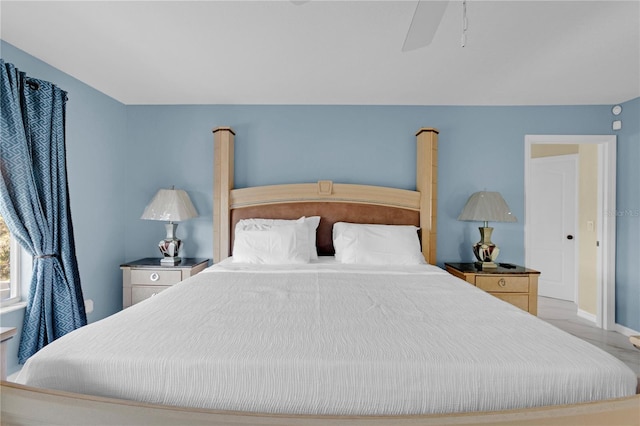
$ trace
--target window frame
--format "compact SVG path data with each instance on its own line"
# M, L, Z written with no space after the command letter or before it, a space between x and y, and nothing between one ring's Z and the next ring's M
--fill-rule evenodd
M12 234L10 232L10 275L9 279L10 297L0 301L0 307L4 308L13 305L22 301L21 294L21 277L20 273L21 269L21 260L22 248Z

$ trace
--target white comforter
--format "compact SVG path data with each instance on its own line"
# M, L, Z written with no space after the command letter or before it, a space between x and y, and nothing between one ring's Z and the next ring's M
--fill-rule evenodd
M252 267L223 262L145 301L101 321L79 329L45 347L26 363L17 380L26 385L161 404L271 413L381 415L485 411L573 403L633 395L637 378L627 366L603 351L481 291L433 266L366 269L329 263L289 267Z

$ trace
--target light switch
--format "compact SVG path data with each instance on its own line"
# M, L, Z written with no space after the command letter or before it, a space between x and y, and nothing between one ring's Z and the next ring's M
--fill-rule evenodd
M620 130L622 127L622 121L620 120L614 120L612 124L612 129L615 130Z
M593 231L594 229L594 222L592 221L587 221L587 230L589 231Z

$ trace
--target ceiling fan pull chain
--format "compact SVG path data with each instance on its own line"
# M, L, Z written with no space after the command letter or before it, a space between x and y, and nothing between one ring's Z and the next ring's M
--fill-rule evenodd
M466 0L462 0L462 7L463 11L462 16L462 30L461 43L461 47L465 47L466 41L466 34L468 26L467 13Z

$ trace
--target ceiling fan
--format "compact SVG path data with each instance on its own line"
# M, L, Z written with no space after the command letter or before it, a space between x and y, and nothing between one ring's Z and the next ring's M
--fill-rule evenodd
M404 43L402 47L402 52L407 52L428 46L432 41L441 22L450 0L418 0ZM463 16L462 37L461 46L464 47L466 40L467 21L466 14L466 0L462 0L463 12ZM303 5L311 0L289 0L296 5Z
M446 10L450 2L448 0L440 1L418 0L415 11L402 48L403 52L415 50L429 45L432 41L435 35Z

